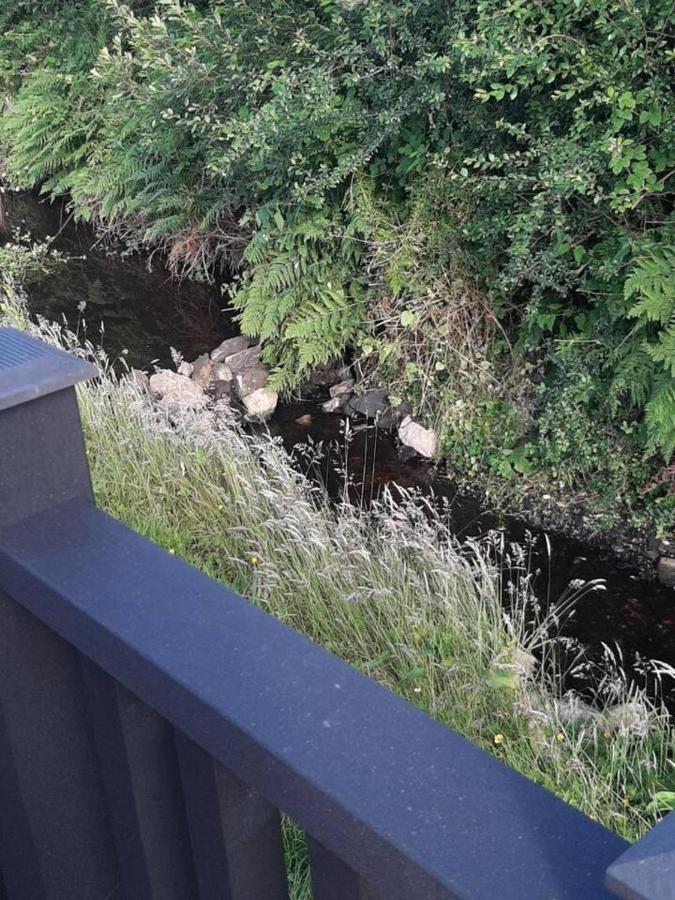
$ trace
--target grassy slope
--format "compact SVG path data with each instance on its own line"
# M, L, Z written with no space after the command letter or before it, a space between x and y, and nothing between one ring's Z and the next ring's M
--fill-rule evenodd
M443 533L443 524L413 512L383 508L370 517L348 508L328 510L291 469L283 453L269 442L248 438L227 424L214 434L198 423L184 421L177 432L150 418L133 389L107 386L107 390L85 389L81 398L94 481L99 502L126 523L241 593L448 725L625 837L633 840L654 821L644 810L656 791L672 785L672 768L667 759L673 741L660 718L645 708L634 727L609 729L604 720L564 725L540 675L525 679L495 662L512 660L520 644L538 642L540 634L526 639L517 618L506 628L499 601L499 579L483 547L457 548ZM525 585L520 585L517 603L522 610L527 598Z

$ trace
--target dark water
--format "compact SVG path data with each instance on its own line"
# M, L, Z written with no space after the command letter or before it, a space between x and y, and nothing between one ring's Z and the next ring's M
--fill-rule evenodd
M190 282L178 283L171 278L159 257L154 259L150 269L145 258L138 255L121 256L102 243L97 242L89 229L74 226L62 204L41 203L33 194L5 195L5 204L9 228L29 232L34 239L54 238L50 246L68 256L69 260L63 271L30 286L32 310L51 320L60 321L65 317L70 327L80 335L103 347L112 359L123 355L130 367L146 368L155 360L159 366L171 366L171 347L178 349L189 359L212 349L222 337L234 333L234 325L223 311L219 286Z
M587 582L600 579L603 587L586 593L575 605L572 615L563 622L562 634L575 640L563 662L572 663L583 645L583 661L605 670L603 645L608 645L625 668L633 673L635 680L662 694L675 713L675 685L671 679L664 679L660 689L653 675L642 676L640 660L658 660L675 666L675 590L642 578L636 570L613 559L603 558L587 544L560 534L531 532L518 518L498 516L482 507L478 499L460 491L454 483L437 472L430 463L416 462L411 464L401 463L392 433L357 424L345 440L345 422L340 416L324 414L317 402L299 402L280 407L270 425L271 432L281 437L289 452L294 450L300 464L314 456L299 454L297 448L311 444L334 448L331 460L306 464L334 496L343 493L345 460L351 481L349 493L353 502L366 504L386 487L418 488L423 495L433 495L438 507L447 511L453 533L460 537L478 538L494 531L503 531L507 540L528 548L526 565L534 575L534 590L544 606L561 598L575 579ZM598 681L583 669L568 673L565 686L587 694Z
M530 545L528 563L535 575L535 591L545 604L562 596L572 580L602 579L605 589L587 593L563 626L563 633L581 642L588 662L602 661L604 644L618 651L626 669L633 672L635 658L660 660L675 667L675 590L641 579L636 571L612 559L605 559L584 543L553 533L531 535L522 523L512 518L498 519L475 499L462 493L427 462L402 463L392 434L352 421L349 438L345 440L345 419L322 412L318 401L287 404L278 409L269 426L312 477L319 478L334 497L344 492L346 468L351 500L366 506L386 486L413 488L434 496L446 511L457 536L476 537L501 528L509 541ZM102 343L112 358L124 352L129 365L147 369L154 359L162 366L171 363L170 347L178 347L189 361L237 330L223 308L218 286L173 283L158 259L149 271L145 258L135 255L122 258L97 245L90 230L68 223L62 207L39 203L33 195L13 197L8 207L10 225L30 230L35 238L58 234L53 246L75 258L59 273L30 289L32 310L54 320L66 315L71 327L86 319L89 339ZM321 462L308 462L315 454L304 454L296 448L322 444L325 451ZM571 674L565 683L583 692L588 686L587 676ZM675 710L675 683L664 680L663 693L671 709ZM77 305L85 301L86 307L80 312ZM653 677L645 680L653 687Z

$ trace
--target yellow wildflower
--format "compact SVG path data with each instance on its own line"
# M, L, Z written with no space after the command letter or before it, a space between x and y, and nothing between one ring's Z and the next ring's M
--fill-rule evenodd
M494 741L495 745L499 745L503 744L505 739L503 734L499 733L494 736Z

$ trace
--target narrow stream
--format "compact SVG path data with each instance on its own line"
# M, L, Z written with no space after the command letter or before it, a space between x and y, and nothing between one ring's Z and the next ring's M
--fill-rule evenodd
M530 565L535 575L535 591L544 602L562 596L572 580L603 579L605 589L588 593L577 605L573 616L563 625L563 633L583 644L588 662L602 662L605 644L618 652L626 670L635 672L638 681L644 681L634 659L656 659L675 666L675 590L641 578L637 571L614 560L602 557L585 543L554 533L533 535L515 518L499 519L425 462L401 463L393 435L362 423L353 428L347 444L343 417L322 412L318 400L281 405L268 425L302 465L303 456L296 448L311 442L327 448L319 474L331 494L341 493L345 482L343 467L346 458L353 499L366 503L388 485L417 488L443 502L457 536L476 537L501 527L508 541L532 545ZM31 310L53 320L67 319L70 327L104 348L112 359L122 354L129 366L149 369L152 363L171 365L171 346L180 350L188 360L212 349L221 339L236 333L236 327L223 309L219 286L192 283L176 284L156 258L150 271L143 256L118 256L98 243L89 229L69 223L62 207L39 202L34 194L9 197L8 218L10 227L30 232L35 239L58 235L52 245L72 258L63 271L30 288ZM675 682L664 682L661 690L671 710L675 712ZM585 693L588 683L584 676L569 675L566 685ZM316 465L308 474L317 476Z

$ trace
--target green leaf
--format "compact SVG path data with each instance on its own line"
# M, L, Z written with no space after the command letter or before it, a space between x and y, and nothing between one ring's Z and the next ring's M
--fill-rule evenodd
M657 813L675 810L675 791L670 791L664 790L656 793L646 808L647 813Z

